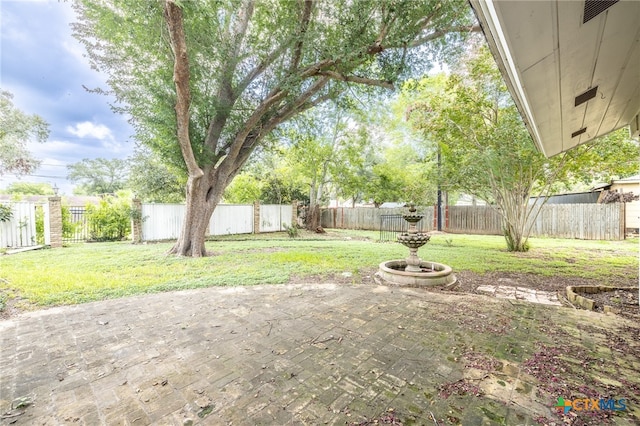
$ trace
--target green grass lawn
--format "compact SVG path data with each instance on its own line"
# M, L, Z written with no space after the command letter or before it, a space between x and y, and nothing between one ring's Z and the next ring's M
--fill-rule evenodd
M290 239L283 233L223 237L207 242L207 248L214 256L197 259L166 256L170 243L134 245L127 243L95 243L74 245L65 248L31 251L13 255L0 256L0 296L7 297L19 296L30 304L41 305L72 304L142 293L213 286L269 284L287 283L293 278L299 281L307 277L328 277L333 273L352 272L357 280L360 272L373 272L381 261L407 257L407 249L396 243L377 243L378 232L332 230L325 235L302 233L302 238ZM529 253L506 253L504 238L497 236L449 235L432 235L431 241L418 252L421 258L451 265L455 270L482 273L489 271L526 272L548 276L552 275L573 276L598 279L604 284L615 284L620 277L638 277L638 240L614 241L590 241L532 238Z

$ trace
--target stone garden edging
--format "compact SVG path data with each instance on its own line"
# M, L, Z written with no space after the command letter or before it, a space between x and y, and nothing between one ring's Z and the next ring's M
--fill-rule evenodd
M595 305L595 301L579 294L578 293L594 294L618 290L635 290L635 287L622 287L600 286L568 286L566 289L567 297L569 301L582 308L588 310L594 310ZM612 306L604 305L603 309L605 313L611 312L614 313L618 312L618 309Z

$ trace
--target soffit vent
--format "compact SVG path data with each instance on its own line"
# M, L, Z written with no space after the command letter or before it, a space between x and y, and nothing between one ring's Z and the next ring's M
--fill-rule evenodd
M596 86L592 88L576 97L575 98L575 106L577 106L588 101L589 100L595 97L597 92L598 86Z
M587 22L606 10L614 4L620 0L585 0L583 23Z
M573 138L582 134L586 132L587 128L585 127L584 127L572 133L571 137Z

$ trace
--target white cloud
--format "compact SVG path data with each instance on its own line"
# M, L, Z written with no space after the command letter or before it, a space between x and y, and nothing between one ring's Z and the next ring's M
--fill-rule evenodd
M91 122L86 121L84 122L78 123L74 126L67 126L66 130L73 135L82 138L89 136L89 137L101 140L113 140L113 135L111 131L107 126L100 124L95 124Z
M80 62L88 66L88 60L84 56L84 50L81 45L70 38L69 40L66 40L61 43L64 50L70 54Z
M123 146L121 143L113 141L109 142L110 141L102 141L102 146L112 154L119 154L123 152Z

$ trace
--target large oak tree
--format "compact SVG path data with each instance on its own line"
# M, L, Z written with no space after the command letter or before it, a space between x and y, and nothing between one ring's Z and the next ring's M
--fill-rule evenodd
M206 254L204 242L208 222L225 189L266 135L279 125L296 115L328 100L337 98L352 85L388 88L411 67L426 63L432 54L442 53L443 47L475 29L465 0L342 0L322 1L300 0L237 0L163 1L83 0L75 6L81 20L74 27L77 38L85 45L92 64L109 76L108 83L117 100L116 110L129 114L138 139L169 162L184 168L188 177L186 191L187 207L181 235L171 252L198 257Z

